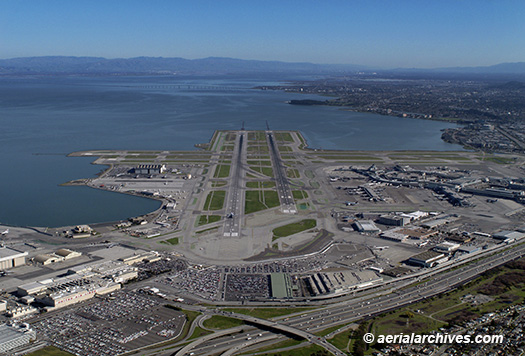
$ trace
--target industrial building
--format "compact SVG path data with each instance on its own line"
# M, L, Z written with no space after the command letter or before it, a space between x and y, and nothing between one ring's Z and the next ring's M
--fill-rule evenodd
M61 256L64 260L68 260L74 258L79 257L83 254L82 253L63 248L64 249L60 249L55 252L55 255Z
M27 345L36 339L36 332L30 328L28 324L25 323L20 325L12 325L12 326L4 324L0 326L0 354L9 354L9 352L17 348L22 347Z
M425 267L433 267L437 264L447 261L449 259L444 254L439 252L429 250L409 258L408 263L411 264L420 266Z
M36 264L37 263L44 265L47 265L58 262L63 260L63 258L54 254L41 254L34 257L33 260Z
M96 276L101 278L110 279L115 282L121 283L125 283L130 280L136 278L138 275L138 269L119 261L107 261L102 263L96 262L73 267L68 270L68 275L92 276Z
M444 242L442 243L437 245L434 249L436 252L449 253L453 252L459 249L460 245L460 244L448 242Z
M156 252L152 251L153 252L146 252L119 259L119 261L121 261L127 265L132 265L136 263L143 262L152 262L160 260L162 258Z
M458 249L458 252L470 254L471 253L479 252L481 250L480 247L476 246L463 246Z
M51 308L58 308L77 303L91 298L97 295L106 294L121 288L121 283L124 283L138 276L137 269L117 261L108 261L103 263L94 263L86 265L76 266L68 270L68 274L63 277L32 282L19 286L16 293L20 296L33 296L39 302Z
M438 232L434 230L430 230L419 227L414 227L410 228L404 227L399 227L384 232L380 234L380 237L390 240L395 241L402 242L409 238L412 239L426 239L438 233Z
M37 263L44 265L48 265L54 263L59 262L81 256L82 254L78 252L67 249L58 249L55 253L47 254L41 254L34 257L33 260L36 264Z
M90 226L86 225L77 225L79 226L75 226L72 230L67 233L67 236L73 238L83 238L90 237L94 232L92 228Z
M385 225L400 226L405 226L406 224L410 223L410 218L397 215L381 215L378 220L378 223Z
M20 305L20 304L13 307L9 307L7 310L7 316L14 319L25 316L38 313L38 309L34 307L27 305Z
M110 281L99 280L91 283L83 284L82 282L78 286L62 288L44 295L44 296L37 298L38 301L52 308L57 308L64 307L68 305L75 304L85 300L90 299L96 295L103 295L117 290L121 288L121 284ZM85 282L91 282L90 280Z
M511 240L516 240L521 238L525 236L525 233L523 233L516 231L510 231L506 230L504 231L498 232L494 234L493 233L493 238L500 240L506 241Z
M369 220L359 220L354 223L354 225L357 231L362 232L369 232L371 233L376 232L380 232L381 230L377 227L373 221Z
M405 241L408 237L408 235L399 231L395 229L391 229L384 232L380 234L380 237L389 240L398 242L402 242Z
M165 172L166 172L166 165L163 165L153 164L151 165L139 165L135 168L134 169L134 173L139 174L161 174Z
M26 261L27 252L23 252L19 251L6 247L0 247L0 270L6 270L18 266L25 265Z

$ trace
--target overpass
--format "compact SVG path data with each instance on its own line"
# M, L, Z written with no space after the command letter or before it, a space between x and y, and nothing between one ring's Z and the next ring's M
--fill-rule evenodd
M324 339L308 332L289 325L282 324L278 322L259 318L243 314L217 310L212 313L217 315L233 317L254 325L263 327L281 333L297 336L310 342L311 343L322 347L332 354L338 356L344 356L346 354ZM201 337L195 341L187 345L176 353L175 356L180 356L189 355L189 351L203 343L212 339L233 333L233 332L242 331L243 327L236 327L238 328L229 329ZM259 342L264 340L260 339Z

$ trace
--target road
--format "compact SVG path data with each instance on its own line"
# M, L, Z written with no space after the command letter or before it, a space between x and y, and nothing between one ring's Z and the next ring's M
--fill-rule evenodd
M274 173L274 177L276 182L276 186L280 201L281 206L281 210L285 213L296 213L297 211L295 203L291 189L288 180L286 176L286 170L282 162L275 140L274 135L272 131L266 131Z

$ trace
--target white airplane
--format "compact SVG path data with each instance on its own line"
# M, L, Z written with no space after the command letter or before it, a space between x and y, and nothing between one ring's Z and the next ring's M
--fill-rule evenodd
M6 229L5 231L0 234L2 235L7 235L9 233L9 229Z

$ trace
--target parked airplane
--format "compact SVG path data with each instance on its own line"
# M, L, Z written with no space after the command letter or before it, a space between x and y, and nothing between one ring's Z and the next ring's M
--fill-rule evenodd
M9 233L9 229L6 229L5 231L0 234L2 235L7 235Z

